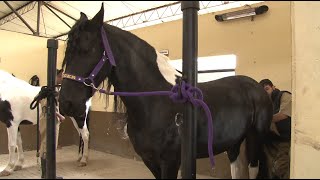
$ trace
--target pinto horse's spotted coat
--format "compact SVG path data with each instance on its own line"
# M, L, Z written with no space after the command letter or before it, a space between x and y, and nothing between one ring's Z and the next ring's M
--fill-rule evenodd
M18 170L22 169L24 158L22 143L21 134L19 130L19 125L24 124L37 125L37 109L31 110L30 105L31 103L41 90L41 87L33 86L26 82L13 76L9 73L0 69L0 121L5 124L7 128L8 138L9 161L7 165L4 170L0 172L0 176L7 176L11 174L14 170ZM39 128L41 139L40 155L43 159L44 154L46 150L46 134L45 136L46 128L46 99L44 99L39 104L39 108L40 120L39 118L40 130ZM79 156L81 160L80 166L84 166L87 162L88 142L89 133L86 127L81 134L85 134L84 141L84 151L86 154ZM59 130L60 124L60 120L63 120L64 117L60 115L57 106L57 113L56 111L58 121L56 121L56 145L58 145ZM18 157L16 161L15 155L15 151L17 147ZM87 115L90 104L88 105L85 118L87 118ZM74 127L79 131L78 125Z

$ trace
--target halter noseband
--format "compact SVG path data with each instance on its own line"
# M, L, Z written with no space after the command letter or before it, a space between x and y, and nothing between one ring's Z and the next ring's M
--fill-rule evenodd
M76 81L82 83L87 86L89 86L97 90L97 87L95 86L94 79L101 69L107 60L109 60L109 61L112 66L116 66L115 60L109 44L108 41L106 33L102 25L101 30L101 34L104 47L104 51L102 57L98 63L88 77L84 78L79 76L66 73L64 73L62 77L68 79ZM106 55L107 52L107 57Z

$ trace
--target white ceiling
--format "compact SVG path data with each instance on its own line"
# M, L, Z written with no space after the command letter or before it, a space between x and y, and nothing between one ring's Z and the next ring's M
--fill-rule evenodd
M161 6L168 5L175 3L175 7L171 8L171 12L176 11L181 14L181 7L179 1L43 1L46 3L62 11L72 17L71 18L59 12L51 7L52 10L62 19L69 25L67 25L55 15L44 5L41 6L40 21L40 36L47 37L54 37L65 33L69 31L71 26L75 23L74 19L78 19L80 16L80 12L84 12L90 19L100 10L102 2L104 3L104 9L105 13L104 20L109 21L121 17L148 10L152 8L157 8ZM0 30L5 30L28 34L33 34L31 30L19 19L5 3L4 1L0 1ZM30 3L28 6L18 11L18 12L27 23L31 26L34 31L37 31L38 1L6 1L16 10L23 5ZM208 7L219 7L220 10L232 8L231 4L237 4L238 7L247 4L253 4L262 1L200 1L200 8L204 9ZM14 14L4 19L2 18L11 13ZM162 7L163 11L170 12L170 10L166 10ZM223 4L227 2L229 4Z
M90 19L100 10L102 2L104 3L105 13L104 20L106 21L138 12L152 8L158 7L164 5L173 3L178 1L44 1L49 4L61 10L76 19L80 18L80 12L84 12ZM40 35L45 36L55 36L67 32L70 28L65 24L47 8L45 6L41 6L42 13L40 17ZM2 25L0 25L0 29L24 33L28 34L32 34L32 32L19 18L14 15L16 18ZM37 27L37 11L38 5L36 0L29 6L32 10L20 16L36 31ZM2 0L0 3L0 18L12 12L12 11ZM51 8L54 12L60 16L65 22L71 26L74 24L74 20L66 16ZM30 1L7 1L15 10Z

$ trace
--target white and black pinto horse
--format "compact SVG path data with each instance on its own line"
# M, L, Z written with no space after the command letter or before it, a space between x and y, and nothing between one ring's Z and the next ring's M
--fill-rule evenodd
M159 54L151 45L129 32L107 24L103 22L104 16L103 4L101 9L90 21L84 13L80 13L81 17L72 28L68 35L68 40L63 65L65 69L65 74L62 84L59 99L60 111L69 116L77 116L85 110L85 103L93 94L93 88L83 85L91 83L85 80L91 80L94 86L98 87L106 78L116 92L170 91L175 84L179 83L180 75L169 64L163 55ZM263 159L261 157L263 141L269 131L272 117L272 102L262 87L252 78L245 76L233 76L199 84L196 86L202 90L204 101L212 112L213 134L213 154L227 152L231 165L232 178L239 178L239 168L241 164L239 159L240 145L246 139L246 152L249 165L248 170L250 178L256 178ZM127 110L127 129L130 140L136 152L156 178L177 178L181 160L181 139L179 130L174 119L178 113L183 114L185 105L174 103L169 97L161 96L146 96L134 97L120 96ZM197 158L203 158L208 157L208 122L204 110L199 108L197 124ZM102 58L105 50L107 58ZM103 59L108 59L105 63L101 65ZM115 62L112 61L111 51L114 57ZM109 41L104 37L106 32ZM111 52L107 47L110 46ZM98 66L101 70L97 71Z
M31 103L41 90L41 87L31 85L25 81L17 78L5 71L0 70L0 121L6 125L7 129L8 139L9 161L4 170L0 172L0 176L8 176L14 171L22 169L24 158L21 134L19 128L19 124L28 124L33 125L37 124L37 109L30 109L30 105ZM46 101L44 98L39 105L39 122L40 128L39 128L41 140L40 155L41 159L45 159L46 145ZM79 149L79 156L80 166L87 165L89 133L86 124L82 128L78 127L75 123L76 128L81 135L83 142L82 153ZM64 119L59 112L58 108L57 106L56 135L56 146L58 143L60 121ZM86 121L91 101L90 99L87 103L87 107L85 112L84 121ZM18 158L15 158L15 151L17 147L17 152ZM76 121L71 117L74 123Z

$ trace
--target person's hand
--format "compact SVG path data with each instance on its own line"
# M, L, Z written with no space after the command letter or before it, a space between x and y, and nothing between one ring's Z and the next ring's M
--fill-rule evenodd
M272 123L273 122L278 122L287 118L288 118L288 116L280 112L273 115Z

